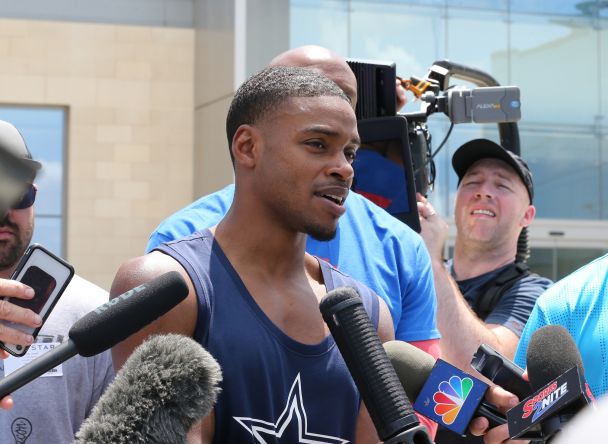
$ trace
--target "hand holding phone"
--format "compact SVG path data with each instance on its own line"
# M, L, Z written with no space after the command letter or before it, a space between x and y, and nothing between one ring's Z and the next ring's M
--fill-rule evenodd
M42 323L36 327L32 327L13 318L0 320L0 323L9 328L31 335L35 338L51 311L54 307L73 276L74 272L73 267L38 244L33 244L28 249L10 279L26 284L34 290L34 296L30 299L21 299L4 295L3 300L9 303L14 307L20 307L25 308L36 314L42 319ZM15 356L23 356L27 351L29 347L14 343L0 342L0 347Z

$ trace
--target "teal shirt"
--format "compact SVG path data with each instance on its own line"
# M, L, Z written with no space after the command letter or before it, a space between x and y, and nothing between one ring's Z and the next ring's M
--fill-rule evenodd
M526 364L526 353L531 336L538 329L546 325L560 325L567 329L573 338L581 354L586 378L595 397L608 393L608 255L604 255L579 269L556 283L540 296L523 331L515 357L515 363L523 368Z

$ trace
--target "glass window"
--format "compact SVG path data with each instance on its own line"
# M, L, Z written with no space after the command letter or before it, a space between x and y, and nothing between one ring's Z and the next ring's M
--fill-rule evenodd
M0 106L0 119L10 122L21 132L34 158L42 163L42 168L37 177L36 182L39 188L35 205L35 229L32 241L43 245L59 256L64 256L64 196L65 182L64 165L65 125L66 109L58 107L24 107Z
M405 78L412 76L423 77L432 63L440 58L445 52L445 16L443 8L428 6L415 6L407 4L388 4L378 5L365 2L353 2L352 25L350 32L350 57L391 61L395 62L398 75Z
M551 131L547 128L534 130L526 128L521 130L522 152L534 174L535 192L535 204L538 218L578 219L599 219L601 215L600 188L600 176L598 166L599 149L597 138L590 134L579 134L556 127Z
M553 16L540 16L511 14L510 52L494 55L504 60L508 58L511 74L510 81L521 88L522 114L522 123L554 123L592 125L599 111L600 102L598 93L600 80L598 65L601 54L598 44L598 33L587 20L557 18Z
M555 281L559 280L600 256L604 255L607 251L599 249L582 249L560 248L531 248L531 255L528 262L532 271L542 276L545 276Z
M600 4L599 0L582 1L580 0L562 0L558 1L536 0L510 0L509 2L511 11L516 12L522 12L536 14L549 14L575 16L588 15L595 14L597 9L596 2Z
M602 1L491 0L453 0L435 1L405 0L291 0L291 46L314 43L329 47L346 56L396 62L398 75L422 77L434 61L446 59L487 72L503 85L520 86L523 118L519 123L522 156L528 161L535 176L537 217L565 219L608 219L608 116L608 10ZM445 147L435 160L437 173L432 201L441 212L450 215L457 182L451 166L451 155L458 146L472 138L485 137L499 141L496 125L455 125ZM428 119L435 150L449 128L447 117L438 113ZM403 113L419 111L420 103L410 100ZM474 86L453 77L450 83Z
M320 45L331 49L340 54L348 55L349 51L348 31L350 19L348 9L348 2L343 0L292 0L290 11L290 47L296 47L306 45Z
M444 58L450 59L451 61L467 65L490 74L502 85L509 84L507 59L505 57L508 47L508 18L505 12L481 11L450 8L447 26L447 50Z

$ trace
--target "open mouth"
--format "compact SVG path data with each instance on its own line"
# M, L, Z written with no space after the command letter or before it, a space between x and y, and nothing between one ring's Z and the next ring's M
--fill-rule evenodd
M478 214L485 215L491 217L495 217L496 215L495 213L489 210L482 209L472 210L471 214L475 215Z
M320 196L331 201L336 204L340 206L342 206L346 200L346 196L340 196L332 194L320 194Z

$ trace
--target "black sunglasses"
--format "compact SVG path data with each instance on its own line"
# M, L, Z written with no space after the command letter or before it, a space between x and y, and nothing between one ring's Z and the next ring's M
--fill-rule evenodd
M20 201L14 204L11 208L14 210L18 210L25 209L30 207L34 204L36 196L37 190L33 184L29 184L27 189Z

